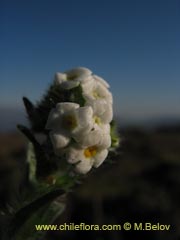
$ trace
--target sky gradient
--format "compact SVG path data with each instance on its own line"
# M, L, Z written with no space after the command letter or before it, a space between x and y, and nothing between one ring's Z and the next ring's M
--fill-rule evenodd
M0 0L0 109L4 119L9 118L8 109L17 110L20 117L23 109L21 99L24 95L35 101L39 99L52 80L55 72L60 72L78 66L84 66L89 68L95 73L103 77L110 83L114 98L116 115L128 121L158 118L180 118L180 66L180 2L176 0L110 0L106 1L60 0L29 1L19 0Z

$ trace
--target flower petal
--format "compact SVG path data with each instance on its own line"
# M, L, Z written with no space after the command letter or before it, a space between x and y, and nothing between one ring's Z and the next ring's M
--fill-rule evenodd
M52 142L55 152L56 151L60 150L60 149L65 147L69 144L70 140L71 139L67 136L62 135L52 131L51 133L50 131L50 138Z
M113 118L113 112L112 105L110 104L105 104L104 106L105 110L103 114L100 116L103 122L103 123L107 124L111 122Z
M75 80L70 80L62 82L61 86L62 88L67 90L70 89L77 87L79 85L79 81Z
M55 75L54 80L55 84L57 84L57 85L62 83L67 80L67 78L66 74L57 72Z
M103 99L108 103L112 104L113 102L112 96L111 92L100 82L95 80L91 82L91 84L82 87L83 89L83 95L86 101L88 102L93 100L102 99ZM86 105L88 105L87 103Z
M79 108L79 104L70 102L65 102L61 103L59 103L56 105L56 109L59 113L63 114L61 113L71 112L71 111Z
M75 168L76 172L80 173L81 174L85 174L91 170L92 166L92 165L89 159L85 159L87 160L83 160L78 163Z
M92 159L89 159L85 157L84 153L84 149L75 147L72 147L68 148L66 156L67 156L67 161L72 164L76 164L75 168L76 172L83 174L86 174L92 167Z
M99 137L99 142L95 144L97 145L99 149L103 149L108 148L111 146L111 142L110 129L110 125L108 124L103 124L99 125L95 124L94 127L97 132L97 134Z
M83 154L82 148L74 147L70 147L67 149L66 158L67 156L67 161L70 163L76 163L83 159L85 159L85 156Z
M101 149L105 148L109 148L111 145L111 138L110 134L104 133L106 134L102 134L101 141L99 142L99 146Z
M103 162L106 158L108 154L108 150L106 149L102 149L104 150L99 151L94 158L94 161L93 166L96 168L98 168Z
M109 88L110 87L108 83L102 78L96 75L93 75L94 79L100 83L107 88Z
M57 104L55 109L52 109L50 113L49 114L48 119L46 125L46 129L51 129L56 130L60 132L62 129L64 133L62 122L62 116L66 113L71 112L76 109L79 108L79 104L68 102L62 102L64 103L59 103Z
M86 105L88 105L92 107L94 115L94 117L99 117L101 121L105 124L107 124L111 122L113 117L113 113L112 104L111 104L104 100L106 99L98 99L94 100L90 99L92 100L86 101Z
M93 124L93 111L91 107L89 106L84 106L86 107L81 107L76 110L75 113L76 119L78 123L77 127L72 131L73 136L75 137L80 134L81 134L85 131L90 131L91 128L92 130Z
M49 129L53 129L58 127L60 123L61 122L59 113L55 110L57 109L52 109L50 113L49 114L48 119L46 125L46 127L44 128Z
M96 86L96 90L100 98L105 99L107 102L112 104L113 102L112 94L111 93L106 87L101 84L102 83L97 82Z
M110 128L111 130L110 124L102 124L100 127L103 131L105 134L109 134L110 136Z
M78 68L74 68L65 72L65 74L66 74L70 77L84 75L91 75L92 73L92 71L87 68L81 67L76 67Z
M83 131L82 134L75 135L74 138L78 144L84 147L90 147L88 146L98 145L101 141L102 135L101 135L99 130L94 130L96 129L89 131Z
M81 87L82 85L83 95L85 95L87 94L88 95L93 91L94 83L95 82L94 78L90 77L92 78L89 78L89 81L82 81L82 84Z
M92 107L90 106L84 106L86 107L81 107L76 110L76 113L78 114L76 114L78 121L82 127L85 127L91 123L92 123L93 113Z

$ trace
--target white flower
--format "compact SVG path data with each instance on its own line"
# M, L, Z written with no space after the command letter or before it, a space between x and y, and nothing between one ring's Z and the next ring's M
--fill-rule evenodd
M110 87L108 83L102 78L96 75L93 75L94 79L103 85L107 88L109 88Z
M109 103L103 99L92 100L88 99L90 100L86 102L87 107L88 106L91 106L93 110L93 114L95 123L99 125L104 124L108 124L112 121L113 117L113 110L112 105L113 104Z
M57 104L55 109L50 112L45 129L49 129L50 138L56 155L61 156L61 154L65 154L67 160L70 164L74 164L77 172L84 174L88 172L93 167L99 167L108 155L108 150L111 145L110 123L113 117L113 111L112 107L113 101L111 92L109 90L109 85L105 80L98 76L92 74L91 70L81 67L62 73L56 73L55 78L55 84L63 89L69 90L80 85L82 89L82 93L79 97L84 98L85 102L83 108L78 104L70 102L66 102ZM77 94L68 100L79 101Z
M97 100L102 99L106 101L108 103L112 104L113 102L112 94L111 93L107 88L105 85L95 78L93 78L93 81L88 82L84 84L82 84L83 93L83 97L85 98L87 105L92 103L93 100Z
M48 118L46 126L46 129L50 129L50 137L54 147L56 154L60 154L62 148L66 147L69 144L71 139L74 138L77 142L80 137L81 140L83 134L88 134L88 133L93 127L94 122L93 119L93 111L91 107L90 106L80 107L79 104L67 102L63 102L65 103L59 103L55 106L57 107L51 111Z
M110 125L108 124L103 124L99 125L95 123L91 131L88 132L88 133L85 131L80 135L78 137L77 141L76 141L79 146L84 147L89 147L93 145L99 146L98 147L103 149L105 148L109 148L111 145L110 127Z
M78 86L80 83L84 83L88 81L92 80L92 71L87 68L80 67L69 70L63 73L56 73L55 76L55 84L60 85L62 88L67 89L71 89Z
M96 124L95 123L94 128L88 135L81 135L82 139L86 139L87 146L80 145L82 144L80 143L75 145L68 148L66 152L67 161L72 164L75 164L75 170L79 173L85 174L93 167L97 168L101 165L106 158L108 154L108 149L111 145L110 126L109 124L105 124L100 127Z
M70 147L68 151L67 152L67 159L70 164L75 164L75 169L78 173L85 174L90 171L91 168L94 167L96 168L100 166L106 158L108 154L108 150L106 149L102 149L101 147L94 145L86 148Z
M111 145L111 141L110 128L110 124L101 124L103 125L98 126L100 125L95 125L94 128L99 130L99 134L101 135L101 138L99 142L98 141L98 146L102 148L109 148Z

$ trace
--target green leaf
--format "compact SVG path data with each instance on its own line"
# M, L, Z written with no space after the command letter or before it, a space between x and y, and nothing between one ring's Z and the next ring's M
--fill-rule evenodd
M46 231L37 231L35 227L35 225L46 225L53 224L54 220L64 211L65 207L64 203L63 203L59 201L53 201L51 204L43 206L44 207L39 208L36 212L32 214L32 216L27 219L27 220L21 227L15 236L15 240L40 240L42 239L43 240L46 234Z
M41 209L42 209L48 206L58 197L64 194L65 192L64 190L60 189L56 189L52 191L51 191L48 193L43 195L37 199L29 203L25 206L19 209L15 214L10 222L8 232L10 238L16 234L18 234L19 230L23 228L24 224L27 224L25 223L32 220L29 219L33 218L32 219L33 224L34 222L35 217L38 217L39 220L39 213L41 216L42 218L42 212L43 214L46 212L42 211L41 213ZM46 218L48 218L48 213ZM40 210L40 213L38 211ZM35 223L38 224L38 222Z
M78 86L72 89L71 92L70 98L69 101L72 102L78 103L81 107L85 105L85 99L83 97L82 91L83 92L81 85L78 85Z
M111 133L110 131L111 137L111 148L114 149L112 148L117 148L119 146L120 140L117 128L117 126L114 120L110 123L111 127Z

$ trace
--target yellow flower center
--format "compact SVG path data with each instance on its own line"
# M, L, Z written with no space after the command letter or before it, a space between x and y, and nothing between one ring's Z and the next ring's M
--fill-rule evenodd
M92 93L93 97L96 99L102 98L101 97L97 91L95 89Z
M102 123L101 119L99 117L95 116L94 118L94 122L99 125Z
M84 154L86 158L90 158L95 156L97 152L97 147L95 146L91 146L93 147L89 147L84 150Z
M63 122L63 126L67 129L71 129L71 130L75 128L77 125L77 121L75 117L76 116L70 115L66 115L65 117L64 115Z

